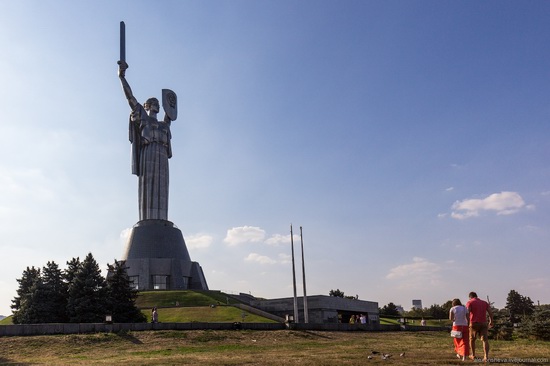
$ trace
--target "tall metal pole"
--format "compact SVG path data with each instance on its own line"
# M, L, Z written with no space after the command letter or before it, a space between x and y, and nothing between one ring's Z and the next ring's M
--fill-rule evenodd
M303 291L304 295L303 299L304 305L304 322L307 323L309 322L308 311L307 299L306 282L305 269L304 252L303 241L302 228L300 225L301 250L302 258L302 263L303 285Z
M291 239L292 263L293 285L293 293L294 299L293 297L294 309L294 322L299 324L298 311L297 295L296 284L295 266L294 251L293 236L292 223L290 227Z

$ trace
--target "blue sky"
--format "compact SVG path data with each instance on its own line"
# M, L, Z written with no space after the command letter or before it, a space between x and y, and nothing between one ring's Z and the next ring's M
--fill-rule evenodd
M5 1L0 16L0 95L3 105L0 174L0 314L8 315L21 273L28 266L42 267L51 259L65 269L65 261L92 253L103 269L123 254L124 236L137 221L137 181L130 171L130 145L127 139L128 108L117 77L119 21L126 22L128 79L138 100L160 95L162 87L178 93L179 115L173 126L169 218L182 230L192 259L201 263L210 288L270 298L293 296L290 257L290 223L296 235L303 226L308 294L327 294L332 288L384 305L392 301L410 310L412 299L422 299L424 307L457 297L464 300L471 289L503 308L510 289L541 303L550 303L549 238L550 200L550 1L158 1L98 1L90 2L58 1Z

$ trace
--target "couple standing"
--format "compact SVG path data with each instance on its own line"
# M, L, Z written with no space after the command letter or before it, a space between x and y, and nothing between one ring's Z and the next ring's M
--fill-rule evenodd
M468 301L464 307L458 298L452 301L453 306L450 310L450 318L453 322L452 330L461 332L463 336L453 338L456 355L464 361L468 355L471 360L475 359L475 343L478 336L483 343L484 355L483 361L487 361L489 352L488 329L493 326L493 316L490 305L486 302L478 298L476 292L470 292ZM489 316L489 322L487 322L487 313Z

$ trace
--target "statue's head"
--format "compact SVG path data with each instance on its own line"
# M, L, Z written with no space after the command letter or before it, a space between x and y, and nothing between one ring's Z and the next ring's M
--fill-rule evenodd
M152 98L147 99L144 104L144 109L147 111L151 110L157 113L160 111L160 107L159 100L156 98L152 97Z

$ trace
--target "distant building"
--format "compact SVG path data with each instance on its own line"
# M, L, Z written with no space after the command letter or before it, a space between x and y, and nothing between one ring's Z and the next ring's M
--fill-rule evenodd
M396 309L400 314L404 314L405 310L404 309L401 305L396 305Z
M412 305L413 309L421 309L419 310L423 309L422 304L422 300L412 300Z

